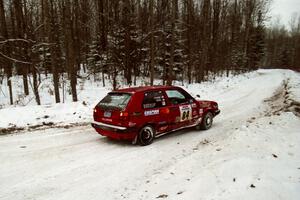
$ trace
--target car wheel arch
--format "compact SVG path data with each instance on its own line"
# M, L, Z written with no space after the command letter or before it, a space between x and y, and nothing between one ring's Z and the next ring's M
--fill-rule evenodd
M213 122L213 120L214 116L215 116L213 111L209 110L208 110L204 113L203 114L202 119L200 124L198 125L200 125L200 129L202 130L206 130L210 128L212 126ZM209 127L205 127L208 126L204 123L207 123L203 120L206 120L206 116L209 114L211 114L212 118L211 119L211 125L210 123Z
M144 124L139 128L138 132L142 130L141 129L145 127L146 126L151 126L153 129L155 133L156 131L157 124L154 122L148 122Z
M135 143L138 143L142 146L144 146L148 145L152 143L155 137L155 133L156 131L154 126L150 123L146 123L145 125L140 128L138 134L137 134ZM151 130L150 132L152 134L147 133L150 135L147 136L146 137L148 138L144 138L144 133L148 132L146 131L147 132L143 132L146 130L148 129L149 132L149 129Z
M215 117L215 110L211 108L209 109L208 109L204 111L202 116L205 116L208 112L212 113L213 117Z
M151 126L153 128L154 132L154 136L155 136L156 130L156 124L153 122L148 122L144 124L143 124L137 128L136 135L133 141L132 140L132 144L136 144L138 143L138 139L140 131L145 127L147 126Z

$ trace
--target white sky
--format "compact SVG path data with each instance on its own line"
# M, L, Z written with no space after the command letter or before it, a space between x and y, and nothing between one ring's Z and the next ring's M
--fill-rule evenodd
M283 24L288 27L289 26L289 22L293 13L298 13L298 18L300 15L300 0L273 0L273 1L272 5L271 3L270 14L272 18L271 21L277 20L276 19L276 17L280 16L280 23Z

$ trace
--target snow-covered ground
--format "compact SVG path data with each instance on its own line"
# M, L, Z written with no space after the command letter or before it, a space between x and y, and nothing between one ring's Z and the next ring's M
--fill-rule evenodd
M207 131L197 131L193 129L179 131L156 139L150 146L142 147L123 142L113 141L99 135L89 126L72 127L68 129L56 128L11 134L0 137L0 199L138 199L252 199L283 199L296 200L300 199L300 119L295 114L299 113L300 91L300 73L284 70L260 70L239 76L227 78L219 78L213 82L189 85L185 88L194 95L200 94L202 99L211 99L219 102L221 113L215 120L213 127ZM35 119L46 115L49 120L54 123L63 123L67 119L69 123L88 122L91 118L92 100L86 100L87 106L82 104L82 102L42 106L8 107L0 110L0 127L7 127L9 123L18 126L37 123ZM98 88L97 95L105 95L106 90ZM26 117L25 112L30 112Z

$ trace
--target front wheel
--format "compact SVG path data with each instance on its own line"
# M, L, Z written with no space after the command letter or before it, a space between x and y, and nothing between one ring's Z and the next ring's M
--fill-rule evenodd
M207 112L209 113L206 113L202 120L200 127L202 130L209 130L207 129L211 128L213 121L213 114L211 112Z
M138 137L138 141L140 145L144 146L148 145L152 143L154 138L154 130L152 126L146 125L148 126L143 127L140 131Z

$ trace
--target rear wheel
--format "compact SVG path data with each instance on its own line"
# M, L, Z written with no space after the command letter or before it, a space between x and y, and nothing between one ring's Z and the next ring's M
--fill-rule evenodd
M209 130L207 129L211 128L213 121L213 114L211 112L207 112L209 113L206 113L202 120L200 127L202 130Z
M148 145L152 143L154 138L154 130L152 126L146 125L148 126L143 127L140 131L138 137L138 141L140 145L144 146Z

